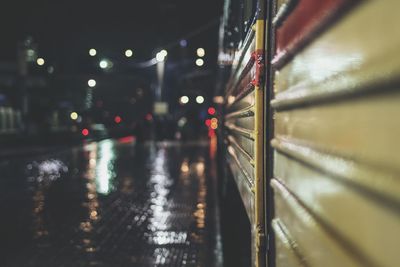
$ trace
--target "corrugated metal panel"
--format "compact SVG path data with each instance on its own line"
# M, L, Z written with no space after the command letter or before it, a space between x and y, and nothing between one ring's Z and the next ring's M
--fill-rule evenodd
M304 266L318 266L331 267L344 266L348 267L353 266L359 266L357 261L353 259L354 255L343 250L339 243L335 242L330 233L326 228L325 225L310 213L294 195L281 183L274 178L272 185L275 191L276 214L276 218L280 223L280 227L290 241L291 247L290 246L291 253L295 253L298 262ZM278 239L282 239L278 229L274 228L278 235Z
M245 172L243 167L238 159L234 150L228 153L228 162L239 191L248 216L252 225L254 222L254 194L252 191L253 184L250 178L248 173Z
M282 222L276 217L272 222L272 227L275 231L276 249L275 247L276 255L276 266L281 267L289 267L287 266L294 267L298 266L301 267L307 267L309 266L306 261L304 257L300 251L298 251L299 247L298 245Z
M254 205L250 205L246 202L254 203L254 186L255 180L254 175L255 133L254 108L256 104L254 86L252 82L254 78L256 66L253 54L255 47L255 34L253 30L249 35L242 49L238 53L236 67L228 84L226 92L226 103L225 126L227 133L226 140L228 144L228 154L230 155L232 171L234 172L235 180L239 187L247 186L249 188L240 190L242 199L244 203L252 223L254 223L254 213L255 215Z
M290 248L284 249L285 241L283 233L289 236L302 256L297 258L299 266L360 266L396 267L400 261L398 250L400 246L400 157L398 153L400 149L400 93L398 89L400 82L400 59L398 55L400 44L400 18L397 11L400 6L398 1L382 0L378 1L363 1L318 37L283 66L276 65L274 88L275 98L271 104L274 110L275 137L272 144L275 150L273 187L276 193L275 202L276 221L283 227L274 226L277 238L276 242L278 266L292 260L293 256L284 256L290 252Z
M227 134L226 139L230 165L243 202L250 220L252 227L252 255L254 266L263 266L265 254L262 248L262 238L264 238L264 214L263 191L264 190L262 169L263 171L263 118L263 93L260 84L260 74L262 73L263 61L263 46L264 24L263 20L257 20L243 47L237 54L233 74L228 84L225 96L226 104L226 113L224 117L224 123Z

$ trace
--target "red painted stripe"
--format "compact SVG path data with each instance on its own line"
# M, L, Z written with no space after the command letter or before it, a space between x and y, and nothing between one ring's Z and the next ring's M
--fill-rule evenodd
M261 50L255 50L257 51L253 52L252 57L254 58L255 62L255 66L256 68L254 78L252 82L253 85L256 86L260 86L262 76L264 72L264 58L263 49L259 49Z
M252 52L251 57L248 62L238 81L235 86L228 85L230 86L228 91L228 95L240 96L244 94L244 92L248 92L254 86L260 86L261 79L264 72L264 57L263 59L264 54L262 49Z
M276 35L277 44L276 47L276 54L272 64L280 65L278 62L287 57L290 53L297 49L308 40L309 40L314 32L321 27L340 10L344 5L353 2L357 2L354 0L299 0L299 2L293 11L289 15L288 17L277 30Z

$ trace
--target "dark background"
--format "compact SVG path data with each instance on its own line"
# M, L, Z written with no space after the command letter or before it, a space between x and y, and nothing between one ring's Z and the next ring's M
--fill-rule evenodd
M170 110L166 120L178 121L180 117L187 115L194 120L203 120L204 114L211 102L215 87L219 23L222 11L222 0L158 0L136 1L51 1L46 1L2 1L0 20L0 106L9 107L17 111L21 109L20 76L18 78L17 45L31 35L37 47L38 55L46 60L44 67L33 63L29 67L29 75L25 82L29 105L29 111L24 123L33 125L31 129L49 129L54 126L54 117L57 117L57 127L70 127L69 112L76 111L83 116L83 123L97 123L112 125L114 116L120 115L126 125L135 124L153 111L154 91L157 86L156 66L143 68L140 64L154 58L157 52L164 48L169 52L165 65L165 75L163 89L163 101L169 102ZM97 85L93 92L91 107L87 107L87 81L92 78L96 79ZM195 65L197 47L202 47L206 50L205 63L201 68ZM113 61L113 68L107 71L100 69L98 63L103 58ZM181 95L189 95L192 100L188 105L183 106L178 103ZM206 102L202 105L194 104L194 98L198 95L204 95ZM123 55L126 49L133 49L133 58L127 58ZM91 47L97 50L97 57L90 57L88 52ZM188 45L182 45L181 40L185 40ZM49 73L49 68L53 68L53 72Z

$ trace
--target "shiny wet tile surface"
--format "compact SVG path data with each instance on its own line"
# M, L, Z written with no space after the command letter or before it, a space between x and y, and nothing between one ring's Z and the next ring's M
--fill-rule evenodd
M0 182L0 239L1 251L0 266L52 266L189 266L215 266L217 259L215 255L216 245L215 219L210 186L213 180L208 146L204 144L152 143L142 145L106 140L98 143L92 143L81 148L75 148L33 159L11 159L0 162L1 177Z

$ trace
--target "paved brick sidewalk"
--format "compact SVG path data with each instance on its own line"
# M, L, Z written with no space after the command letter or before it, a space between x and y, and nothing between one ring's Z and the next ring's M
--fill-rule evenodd
M0 180L0 239L2 250L6 254L0 261L0 266L12 267L105 266L115 267L136 266L140 267L153 266L188 266L211 267L217 265L219 252L216 243L216 219L213 205L212 172L207 145L184 145L168 142L148 144L141 146L130 144L119 144L114 141L106 140L80 149L76 148L40 158L1 162L0 166L3 176Z

